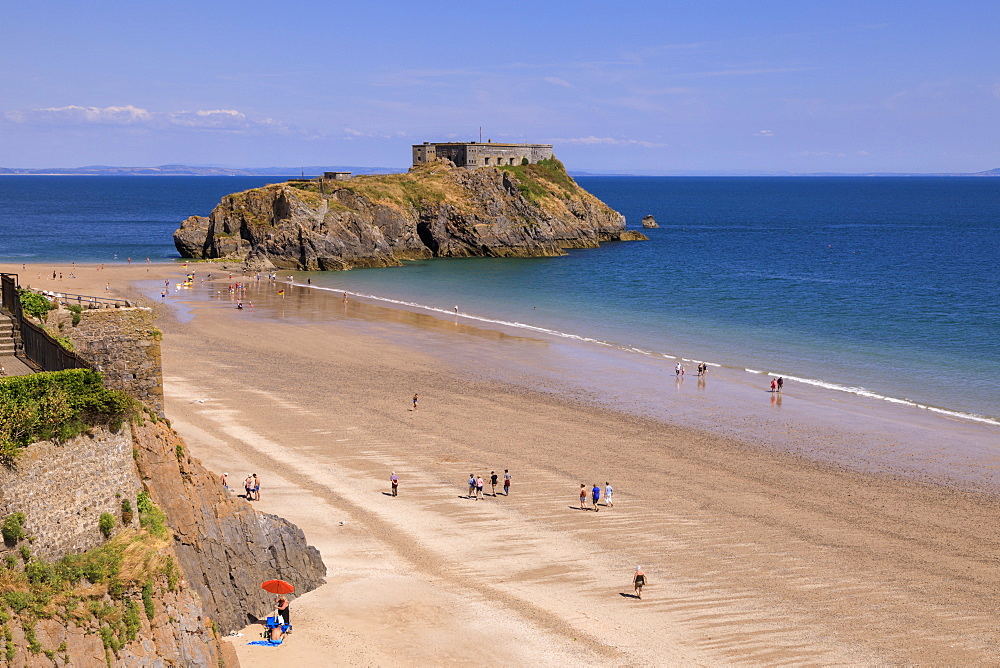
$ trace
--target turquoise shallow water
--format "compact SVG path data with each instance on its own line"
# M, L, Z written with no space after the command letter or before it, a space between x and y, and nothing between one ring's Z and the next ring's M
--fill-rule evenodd
M827 386L994 418L1000 415L1000 312L995 304L1000 287L1000 178L670 178L584 177L578 182L626 215L633 228L646 213L660 221L647 242L611 244L559 258L437 260L409 263L401 268L307 275L315 285L450 311L457 305L463 313L633 348L671 367L676 357L771 372ZM176 257L169 236L182 218L193 213L206 214L223 194L266 183L267 178L0 177L0 261L111 261L115 259Z

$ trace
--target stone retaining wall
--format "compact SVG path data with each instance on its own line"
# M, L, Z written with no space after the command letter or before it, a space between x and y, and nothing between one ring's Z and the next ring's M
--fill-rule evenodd
M32 552L48 559L55 559L70 553L82 552L102 544L104 540L98 525L100 515L105 512L113 514L120 528L122 499L129 499L134 511L141 486L134 461L131 428L126 424L116 433L96 428L92 435L78 436L60 445L49 442L38 442L24 449L18 458L15 469L0 467L0 521L13 513L20 512L26 515L25 532L36 539L29 546ZM12 549L0 542L0 552Z
M153 324L153 317L151 308L125 308L84 310L77 326L67 326L66 319L72 317L68 312L60 316L61 332L72 340L77 352L103 374L107 387L124 391L154 409L163 417L163 397L161 355L158 331Z

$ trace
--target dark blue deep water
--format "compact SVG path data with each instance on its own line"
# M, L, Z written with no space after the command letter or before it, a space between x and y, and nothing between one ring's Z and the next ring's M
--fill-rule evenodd
M580 184L626 215L630 227L637 227L643 215L653 214L662 227L648 231L649 242L612 244L559 258L438 260L410 263L399 269L362 270L311 277L314 284L447 309L459 304L462 311L504 321L523 323L661 354L754 369L978 415L1000 417L1000 178L756 178L580 177ZM267 183L274 179L233 177L0 177L0 262L78 261L109 262L127 257L160 260L177 256L169 236L186 215L208 213L222 195Z

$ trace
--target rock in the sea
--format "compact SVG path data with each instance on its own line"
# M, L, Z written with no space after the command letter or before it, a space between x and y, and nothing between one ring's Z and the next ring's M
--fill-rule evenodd
M650 214L643 217L642 222L643 228L651 229L652 228L658 228L659 226L656 221L653 215Z
M461 169L438 162L418 167L405 174L355 176L349 181L298 181L276 184L226 196L208 217L192 216L174 233L175 245L183 257L245 261L254 268L270 263L275 267L308 270L336 270L364 267L398 266L402 260L436 257L522 257L563 255L568 248L589 248L605 241L645 239L639 232L625 232L625 218L576 184L555 159L536 164L498 168Z

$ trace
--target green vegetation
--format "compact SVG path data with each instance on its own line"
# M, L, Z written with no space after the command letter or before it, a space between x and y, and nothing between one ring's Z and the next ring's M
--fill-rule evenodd
M72 313L72 326L77 327L81 320L83 308L81 305L69 305L65 308Z
M152 502L147 491L143 491L138 496L136 505L139 512L140 526L155 536L161 538L166 538L168 534L165 513Z
M500 169L512 173L519 181L519 190L524 197L537 204L547 197L555 196L564 198L576 192L580 189L566 171L564 165L557 158L549 158L533 164L527 164L523 159L521 165L509 166L501 166Z
M154 599L156 591L176 586L178 575L172 557L160 553L167 543L149 532L126 529L101 546L80 554L69 555L53 563L34 557L22 567L8 562L0 571L0 653L10 661L18 652L7 624L13 619L20 623L30 652L47 656L66 653L65 643L56 648L44 648L34 633L36 623L43 619L58 619L67 625L74 624L100 636L105 648L116 656L123 646L137 638L142 626L143 611L150 622L155 614Z
M121 501L121 520L123 525L127 526L131 524L134 518L134 514L130 500L126 499Z
M148 620L152 621L155 615L155 609L152 597L154 590L154 585L152 580L149 580L143 585L141 593L145 614Z
M56 372L50 372L0 379L0 462L9 465L15 460L21 448L35 441L46 440L64 441L96 426L106 426L116 431L125 420L137 414L137 402L122 392L104 388L101 375L91 370L76 369Z
M56 308L56 304L40 294L23 288L19 288L18 292L22 310L25 313L42 321L49 311Z
M71 352L75 351L75 346L70 338L66 336L53 336L54 340L61 346L65 349Z
M183 444L178 443L175 448L175 454L178 461L182 461L184 455Z
M2 527L0 527L0 533L7 544L12 545L28 537L23 527L26 518L23 513L18 512L7 516L4 521Z
M98 524L102 535L106 538L110 537L114 529L116 524L114 516L106 512L100 515Z

